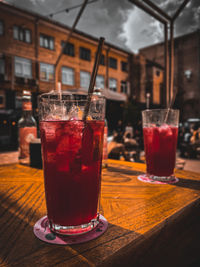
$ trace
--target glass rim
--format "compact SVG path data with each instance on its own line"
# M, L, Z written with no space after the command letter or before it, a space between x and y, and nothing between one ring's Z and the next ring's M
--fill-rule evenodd
M179 111L177 112L181 111L178 109L174 109L162 108L164 109L160 108L162 109L146 109L142 111L142 113L145 112L152 112L156 111L154 112L158 111L156 112L161 111L167 111L165 112L170 111L168 112L172 111L175 112Z
M85 95L81 94L61 94L60 96L60 94L56 92L57 93L45 93L38 95L38 101L41 102L80 102L78 103L82 102L84 103L88 101L88 96L92 97L91 98L90 101L92 102L95 100L104 102L104 97L99 97L98 95L92 94ZM96 96L96 100L95 98Z

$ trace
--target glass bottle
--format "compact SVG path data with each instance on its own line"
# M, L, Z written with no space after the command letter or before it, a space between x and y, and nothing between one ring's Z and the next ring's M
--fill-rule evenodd
M108 155L107 144L108 130L108 126L107 121L105 118L104 133L103 148L102 163L102 168L107 168L108 166ZM102 90L99 88L95 87L94 89L94 93L92 94L97 95L99 96L97 97L103 97L104 99L103 93L102 95Z
M108 155L107 144L108 131L108 127L107 120L105 119L104 134L103 149L102 165L102 168L107 168L108 166L108 161L107 163L108 159Z
M29 164L30 162L30 150L29 146L31 141L35 138L37 137L37 125L35 120L33 116L32 115L32 110L31 93L28 91L23 91L22 102L22 117L20 118L18 122L19 150L19 162L22 164Z

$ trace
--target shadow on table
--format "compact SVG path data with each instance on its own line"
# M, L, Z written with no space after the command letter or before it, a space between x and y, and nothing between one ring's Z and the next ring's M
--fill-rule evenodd
M174 184L173 185L181 187L186 188L197 190L200 190L200 180L195 180L191 179L179 178L177 175L177 177L179 180L180 181Z
M0 266L14 266L17 258L22 258L29 253L30 253L30 249L36 248L33 241L33 233L32 229L31 222L37 219L37 208L35 208L35 205L42 205L43 199L43 193L36 196L34 195L35 191L30 194L30 198L35 198L35 202L32 203L32 206L28 205L29 198L24 201L22 205L18 204L21 199L25 196L26 192L20 193L20 189L23 187L23 185L10 187L6 192L0 192L0 249ZM17 198L12 197L14 194L18 196ZM32 187L33 186L28 186L27 191Z
M28 197L26 195L24 203L21 201L26 193L20 193L21 186L13 186L6 192L0 192L0 266L11 266L9 267L18 266L55 266L61 264L67 264L75 266L81 266L81 264L89 266L95 263L100 264L105 253L103 247L107 248L107 253L112 253L113 248L111 244L114 242L119 244L120 239L122 243L132 235L136 236L136 238L140 235L131 231L115 225L109 224L107 231L100 237L86 243L70 246L65 246L49 244L37 239L33 232L33 227L37 220L40 219L40 215L36 212L43 203L44 199L42 198L43 194L39 197L35 197L33 194ZM96 253L95 262L94 261L93 253ZM35 202L29 198L35 198ZM93 251L91 256L89 251ZM32 205L27 203L31 201ZM13 197L14 194L15 200Z
M64 266L132 266L140 266L144 267L149 266L193 266L188 264L188 261L183 261L183 255L189 255L188 258L196 262L198 259L194 257L194 253L200 250L198 245L195 250L190 246L191 242L195 242L194 237L200 241L200 237L199 224L197 230L190 221L197 216L188 216L175 223L173 221L165 223L164 227L154 227L153 231L144 236L138 233L124 228L117 225L109 224L107 232L97 239L88 242L84 244L68 246L62 246L45 243L37 239L33 233L33 224L40 218L38 212L39 207L44 204L43 194L38 194L36 197L32 189L29 195L29 187L26 191L28 196L24 197L25 193L20 193L21 186L12 187L6 192L0 192L0 265L13 267L14 266ZM182 246L182 240L188 240L187 253ZM188 233L186 236L184 229L188 229ZM192 228L192 232L195 236L191 234L190 228ZM22 202L23 196L26 200ZM181 265L178 264L181 258Z
M133 168L127 166L125 167L120 166L120 168L111 166L110 165L107 169L108 173L106 172L104 173L103 171L102 180L102 181L118 183L124 182L128 182L132 180L132 177L136 177L141 174L144 172L142 172L133 170ZM109 176L108 174L109 172Z

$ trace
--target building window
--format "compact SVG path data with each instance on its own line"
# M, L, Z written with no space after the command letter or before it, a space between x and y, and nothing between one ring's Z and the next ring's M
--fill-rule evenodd
M1 91L0 92L0 108L5 108L5 93Z
M109 58L109 67L112 68L117 69L117 59L110 57Z
M74 85L74 69L67 67L62 67L62 83L66 85Z
M16 40L22 41L27 43L31 43L31 31L29 29L25 29L21 27L15 25L13 28L13 38Z
M67 55L72 56L74 57L75 55L74 48L74 44L68 42L65 47L63 53ZM61 43L62 49L64 47L65 43L63 40Z
M0 35L3 35L4 33L4 25L2 21L0 21Z
M128 70L128 63L123 61L121 61L121 70L125 72L129 71Z
M97 75L96 80L96 84L95 85L96 87L104 89L104 76L102 75Z
M160 76L160 71L158 70L156 70L156 76L160 77L158 76Z
M102 53L100 60L100 65L105 65L105 57Z
M113 78L109 78L109 89L113 91L117 91L117 80Z
M121 93L123 93L127 94L127 82L125 81L121 81Z
M4 75L5 73L5 60L1 58L0 59L0 76L1 74Z
M91 60L91 51L90 50L83 47L80 47L80 51L79 49L80 55L80 59L81 59L89 61Z
M90 74L89 72L81 71L80 72L80 85L83 89L84 88L88 89L89 88L90 78Z
M28 59L15 56L15 76L20 77L28 78L32 78L32 61Z
M40 47L42 47L52 50L54 50L54 39L53 37L42 34L40 34Z
M102 54L100 58L100 60L99 64L101 65L105 65L105 56Z
M50 64L42 63L40 63L40 79L44 81L53 81L54 79L54 66Z

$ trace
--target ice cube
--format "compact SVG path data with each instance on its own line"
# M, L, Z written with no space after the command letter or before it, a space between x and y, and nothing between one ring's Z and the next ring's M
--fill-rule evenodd
M66 108L63 104L64 103L59 103L59 105L57 104L50 105L50 109L46 117L45 118L46 121L59 120L65 120L67 119Z
M43 127L45 128L43 128L45 132L45 137L47 142L55 142L56 134L56 129L57 129L56 125L53 124L55 123L50 123L46 122L42 124L44 125Z
M71 108L70 109L69 113L68 114L69 120L79 120L79 116L80 108L77 106L73 104Z
M172 130L170 126L166 124L164 124L160 127L159 128L159 133L166 136L167 137L171 137L173 134Z
M53 152L49 151L47 152L46 153L46 160L48 164L52 164L56 163L56 156L54 150Z

